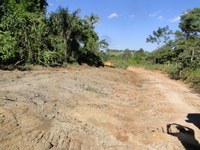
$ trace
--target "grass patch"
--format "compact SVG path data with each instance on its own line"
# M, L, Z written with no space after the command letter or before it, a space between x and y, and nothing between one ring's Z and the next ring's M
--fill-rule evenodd
M180 73L181 80L182 79L183 79L188 82L193 83L194 87L199 90L200 90L200 68L195 69L185 68L187 69L183 69Z
M180 79L187 82L188 83L192 83L195 89L200 90L200 68L195 69L191 68L180 69L180 66L171 64L139 64L134 66L143 67L150 70L158 70L168 74L170 78L175 79Z
M97 93L97 90L91 86L89 85L87 85L84 89L87 91L93 92Z

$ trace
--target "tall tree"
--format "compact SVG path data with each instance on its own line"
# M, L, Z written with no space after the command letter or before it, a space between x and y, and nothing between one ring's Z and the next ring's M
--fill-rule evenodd
M3 37L3 35L8 35L5 37L9 37L8 32L13 40L17 40L13 43L17 46L12 48L15 50L15 56L12 61L16 61L19 59L23 60L26 62L32 63L36 62L37 64L40 59L40 54L44 47L44 43L43 42L46 30L45 23L45 17L44 8L45 10L47 4L46 1L42 1L36 0L38 1L16 0L9 0L5 1L5 0L1 2L1 6L3 13L3 18L2 16L0 27L3 32L1 37ZM4 50L7 46L5 45L9 44L9 42L5 43L5 41L3 44ZM41 2L42 4L44 6L41 6ZM3 34L6 33L8 34Z
M198 48L200 37L200 8L195 8L193 9L188 11L184 13L181 17L181 22L179 24L180 29L181 29L184 34L186 38L185 43L186 48L189 54L191 55L190 60L192 62L193 62L196 56L195 57L196 53L197 55L196 50L199 50L199 46Z
M149 35L149 36L146 40L146 42L157 43L159 45L165 44L169 42L170 38L170 36L172 33L172 31L168 29L170 28L167 26L162 28L160 27L155 31L153 31L153 35Z
M186 12L181 16L181 20L179 21L181 21L179 25L180 28L185 34L187 38L193 36L197 36L200 32L200 8L195 8Z
M76 30L77 24L77 22L75 22L79 19L78 12L79 14L79 10L75 11L71 14L69 12L68 8L62 8L60 7L58 11L58 13L52 13L50 16L50 22L52 31L58 34L60 33L63 38L63 40L65 47L64 53L65 59L66 62L67 60L67 56L69 50L70 52L70 42L71 42L70 38L73 31Z
M100 19L98 15L96 15L93 13L91 13L90 16L85 16L85 18L89 24L93 25L92 26L97 23L98 23Z
M86 20L79 17L79 10L70 13L68 9L60 8L59 7L58 12L52 13L46 18L46 12L47 0L0 0L0 63L7 64L14 64L19 62L35 64L43 64L50 65L59 63L60 64L71 62L78 62L83 63L96 64L97 60L99 59L98 54L98 36L93 27L94 19L90 25Z
M99 47L100 51L104 51L104 52L108 50L108 46L109 46L108 42L104 39L99 42Z

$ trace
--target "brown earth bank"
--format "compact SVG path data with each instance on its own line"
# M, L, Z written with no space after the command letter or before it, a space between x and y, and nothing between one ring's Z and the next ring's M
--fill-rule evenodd
M15 71L0 71L0 149L3 150L70 150L130 150L137 149L152 150L195 149L199 149L200 135L200 96L187 86L180 82L171 80L167 76L160 73L134 67L130 67L126 70L110 68L72 67L66 69L29 71L25 72Z

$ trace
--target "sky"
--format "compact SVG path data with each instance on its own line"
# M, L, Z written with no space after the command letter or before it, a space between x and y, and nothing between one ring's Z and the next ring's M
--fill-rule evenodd
M178 24L179 26L180 18L181 14L190 9L196 8L200 8L200 0L47 0L49 5L47 9L47 13L58 11L57 10L59 6L67 8L72 12L77 9L81 9L80 17L83 17L90 14L92 12L100 17L99 23L95 25L95 30L98 34L101 40L106 39L109 44L109 49L125 49L138 50L142 48L147 51L151 51L158 47L156 44L146 43L146 39L153 31L158 29L158 27L164 27L168 25L171 30L175 31L179 29Z

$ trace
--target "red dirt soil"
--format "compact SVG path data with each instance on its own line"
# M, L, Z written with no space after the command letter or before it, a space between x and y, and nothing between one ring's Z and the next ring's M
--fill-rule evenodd
M184 137L189 141L195 140L200 142L200 132L198 124L190 117L195 113L199 113L200 107L200 96L182 82L169 79L166 75L156 72L134 67L130 67L126 70L111 68L94 68L93 67L73 67L65 69L40 70L23 72L17 71L0 71L0 150L12 150L17 149L22 150L43 150L47 149L58 150L105 150L109 150L156 149L165 150L186 148L183 141L175 134L167 134L166 124L175 123L191 128L195 135L188 135L184 133ZM172 132L180 132L173 127Z

